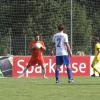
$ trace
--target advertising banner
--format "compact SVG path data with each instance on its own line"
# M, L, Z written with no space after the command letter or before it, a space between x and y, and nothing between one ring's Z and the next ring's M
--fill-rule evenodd
M1 58L0 56L0 77L7 77L12 76L12 67L13 57L2 56Z
M71 59L71 64L73 76L89 76L90 74L90 56L72 56ZM21 74L25 67L27 65L30 58L30 56L14 56L13 59L13 74L11 74L15 77L18 77L19 74ZM46 70L46 75L49 76L54 76L56 63L55 62L55 57L53 56L48 56L44 57L44 58ZM41 73L42 71L41 66L35 65L37 66L31 66L26 72L24 76L27 77L39 76L43 75ZM61 76L65 76L67 75L66 72L67 74L66 70L66 66L64 65L63 64L60 68L60 74Z

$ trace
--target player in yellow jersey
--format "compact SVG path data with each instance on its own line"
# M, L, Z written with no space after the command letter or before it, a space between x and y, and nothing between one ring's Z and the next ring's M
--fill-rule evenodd
M95 48L95 56L93 60L92 65L91 65L93 69L93 75L90 75L94 77L95 77L95 73L96 71L99 75L100 78L100 68L97 67L97 65L100 61L100 41L99 37L96 37L95 39L96 43Z

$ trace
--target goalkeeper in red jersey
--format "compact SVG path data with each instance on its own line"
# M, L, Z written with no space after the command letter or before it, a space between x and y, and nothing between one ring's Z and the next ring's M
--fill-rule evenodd
M27 70L30 66L35 66L37 64L42 67L42 70L43 78L47 78L45 75L45 71L44 62L43 55L43 51L47 49L46 48L43 41L40 41L40 37L39 33L36 32L35 35L35 40L32 40L29 45L30 50L32 51L32 55L28 63L28 64L23 71L22 74L20 74L18 78L22 77Z

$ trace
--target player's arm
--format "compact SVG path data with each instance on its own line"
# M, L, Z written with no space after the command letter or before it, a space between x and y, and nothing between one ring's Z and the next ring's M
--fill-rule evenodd
M67 48L67 50L70 56L72 55L72 52L70 46L68 42L65 42L65 44Z
M42 51L43 50L47 51L46 50L46 47L43 41L41 44Z
M43 45L40 47L44 50L46 50L46 47Z
M100 48L97 48L97 53L95 57L97 57L100 52Z
M32 50L36 48L35 44L34 46L31 47L33 48L29 48Z
M29 47L30 51L34 49L35 47L33 44L32 40L29 44Z
M65 39L65 43L64 41L66 48L67 46L67 48L68 53L71 57L72 53L68 40L68 35L66 34Z

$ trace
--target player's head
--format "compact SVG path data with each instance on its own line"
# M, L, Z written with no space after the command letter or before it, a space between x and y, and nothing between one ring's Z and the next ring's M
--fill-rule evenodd
M65 30L64 29L64 25L63 24L59 24L58 26L58 30L61 31Z
M100 42L100 38L99 37L95 37L95 42Z
M40 39L40 34L37 32L35 32L34 36L36 41L39 41Z

